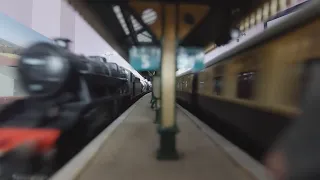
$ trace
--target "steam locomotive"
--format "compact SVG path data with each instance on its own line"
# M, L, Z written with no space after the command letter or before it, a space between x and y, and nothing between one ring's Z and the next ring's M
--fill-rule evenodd
M71 53L68 49L48 43L37 43L26 49L21 55L18 67L18 72L23 88L31 95L27 98L15 101L5 106L0 113L0 179L11 179L15 176L28 176L37 174L48 176L53 173L78 152L100 132L108 125L126 108L150 89L149 85L143 82L130 71L114 63L107 62L104 57L96 56L87 57Z

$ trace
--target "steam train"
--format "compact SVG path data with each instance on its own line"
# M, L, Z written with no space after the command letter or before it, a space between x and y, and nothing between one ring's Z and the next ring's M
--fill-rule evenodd
M48 176L59 168L79 151L118 116L121 112L150 89L149 84L143 82L130 71L114 63L108 62L104 57L96 56L87 57L73 54L69 50L50 43L37 43L28 48L22 53L19 61L18 70L22 86L31 96L15 101L3 107L0 113L0 179L9 179L14 175L29 175L39 174Z

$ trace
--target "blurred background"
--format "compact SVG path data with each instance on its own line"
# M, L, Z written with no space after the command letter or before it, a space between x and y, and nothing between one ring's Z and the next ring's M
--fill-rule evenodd
M81 10L76 1L56 0L0 0L0 109L4 109L0 114L0 180L2 167L9 169L7 165L33 162L20 169L30 174L38 174L52 175L71 159L134 103L149 92L151 98L142 102L150 101L151 109L137 113L144 118L156 111L155 123L161 124L159 113L162 106L160 97L156 97L152 91L152 79L163 78L161 69L140 71L135 70L130 64L130 48L135 46L147 48L136 53L137 59L152 46L158 53L163 39L159 36L163 18L160 10L149 8L143 10L136 1L117 2L86 0ZM291 153L291 160L296 158L296 154L305 155L304 150L314 148L308 144L306 149L293 148L298 151L287 150L296 142L304 142L309 130L318 135L318 130L310 130L319 127L307 121L296 129L287 148L273 150L274 145L282 131L303 117L305 109L309 109L311 113L318 110L303 107L303 100L316 103L318 89L312 87L318 84L314 79L318 78L315 60L319 60L319 10L309 5L313 3L319 6L319 0L248 0L244 3L232 0L211 2L203 0L202 3L207 5L206 12L196 12L190 4L186 6L185 17L180 19L178 23L185 31L175 39L187 51L195 50L196 54L200 51L203 68L195 72L193 66L195 62L193 56L177 53L176 77L171 76L174 98L174 107L178 104L190 112L208 126L246 153L258 164L273 171L281 179L288 167L286 156ZM49 87L48 91L54 90L57 84L48 85L41 76L51 70L48 63L47 72L20 65L26 71L18 73L18 63L30 55L23 50L27 49L31 52L43 47L31 46L37 43L46 48L47 55L56 50L55 57L60 56L66 58L72 72L66 79L60 79L62 93L47 99L34 100L30 90L26 92L29 84L23 84L22 80L31 77L39 71L36 78ZM18 145L25 145L23 137L35 133L39 144L46 147L50 145L39 141L42 135L55 145L48 151L40 153L41 162L31 154L32 160L22 160L6 146L11 143L13 152L17 146L18 154L22 154ZM56 38L65 38L71 41L69 49L58 51ZM99 105L85 109L86 113L79 115L81 105L101 100ZM300 169L293 165L301 164L299 160L293 160L292 171ZM164 87L160 82L155 80L157 91ZM50 156L51 151L59 151L57 158ZM29 149L33 145L29 142L22 150ZM18 168L7 172L11 177ZM9 139L18 139L16 144L12 143ZM313 121L315 116L304 118ZM90 16L89 12L94 12L97 16ZM68 117L69 109L73 117ZM35 169L29 170L30 164ZM74 108L73 103L80 105ZM54 75L62 75L62 71ZM41 117L43 111L46 118ZM147 131L135 130L139 133ZM304 99L305 94L310 95Z

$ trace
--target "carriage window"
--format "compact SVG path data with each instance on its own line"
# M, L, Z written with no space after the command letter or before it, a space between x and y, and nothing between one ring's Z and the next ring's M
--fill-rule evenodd
M311 80L312 68L318 64L319 60L317 59L312 59L307 61L301 66L296 65L297 71L296 69L296 74L298 74L300 78L298 83L300 87L296 88L299 89L293 94L294 100L294 102L293 103L297 105L301 105L301 101L302 101L304 96L308 89L308 84L309 84Z
M204 83L205 82L201 81L199 83L199 90L202 90L204 87Z
M249 72L243 72L238 74L237 87L237 97L240 98L247 99L251 99L253 96L253 90L256 73L257 72L251 71L247 71Z
M181 90L181 83L179 79L178 78L177 85L177 90Z
M225 67L222 63L221 65L216 66L214 69L213 87L213 94L216 95L220 95L222 94L223 86L223 77L225 69Z
M224 65L220 65L214 68L215 71L214 74L216 76L222 76L223 75L225 70Z
M219 77L214 77L213 82L213 87L214 85L213 90L213 94L217 95L221 95L222 89L223 83L222 85L223 81L223 77L221 76L217 76Z

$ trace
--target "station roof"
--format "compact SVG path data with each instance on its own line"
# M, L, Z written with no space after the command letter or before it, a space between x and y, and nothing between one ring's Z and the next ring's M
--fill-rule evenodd
M116 51L125 59L128 61L128 53L130 47L138 45L160 45L161 38L156 31L162 28L161 18L163 13L162 8L164 3L169 3L179 5L179 10L184 13L182 19L177 22L192 25L192 27L180 37L179 41L182 46L198 46L206 48L213 44L220 45L228 43L230 39L230 30L238 25L239 21L244 17L249 14L251 10L267 0L177 0L80 0L67 0L74 8L112 47ZM148 77L149 72L141 72L142 76ZM201 10L194 9L197 6L202 6ZM188 5L183 7L181 5ZM142 13L141 9L144 9Z
M67 0L97 32L121 55L126 59L128 59L128 49L134 45L158 45L160 40L152 30L148 24L160 16L153 11L144 11L143 17L134 6L134 4L141 3L174 3L207 6L209 10L204 16L180 41L181 45L190 46L198 46L205 47L214 42L216 44L220 45L228 42L230 38L230 29L244 16L253 8L265 0L180 0L139 0L80 0Z

